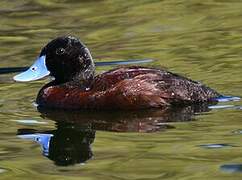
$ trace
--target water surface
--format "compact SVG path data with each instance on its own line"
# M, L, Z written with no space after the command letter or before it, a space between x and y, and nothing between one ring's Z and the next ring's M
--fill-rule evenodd
M242 147L242 118L241 101L219 102L221 108L197 107L189 107L177 109L173 111L115 112L81 112L75 113L38 111L33 104L38 91L48 80L29 83L13 83L12 74L0 76L0 122L1 126L0 135L0 179L134 179L241 179ZM0 4L0 67L30 66L40 51L41 47L56 36L70 34L78 36L88 46L96 61L128 59L155 59L146 66L165 68L206 84L225 95L242 96L241 60L242 54L242 2L238 1L208 0L202 1L168 0L160 1L156 0L124 1L119 0L67 1L32 0L20 1L12 1L2 0ZM97 73L110 69L110 65L97 68ZM49 141L49 150L46 155L45 146Z

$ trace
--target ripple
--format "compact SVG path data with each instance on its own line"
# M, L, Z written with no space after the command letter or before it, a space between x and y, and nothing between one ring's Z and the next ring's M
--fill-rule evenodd
M222 171L234 173L232 172L240 172L241 174L242 170L242 164L226 164L221 166L220 167L220 168Z
M0 169L0 174L6 172L8 170L1 168Z
M239 101L242 99L240 97L232 96L222 96L215 99L219 101L217 102L224 102L235 101Z
M214 106L209 106L210 109L226 109L234 107L234 105L212 105Z
M231 109L238 110L242 110L242 106L228 105L212 105L214 106L209 106L209 109Z
M13 42L19 42L26 41L29 39L27 37L21 36L4 36L0 37L1 42L2 41Z
M204 144L202 145L198 145L201 147L209 149L215 149L229 147L235 147L233 145L227 144Z
M36 120L12 120L21 124L29 125L36 124L47 124L47 122L40 121Z
M232 133L237 134L242 134L242 130L240 129L232 131Z

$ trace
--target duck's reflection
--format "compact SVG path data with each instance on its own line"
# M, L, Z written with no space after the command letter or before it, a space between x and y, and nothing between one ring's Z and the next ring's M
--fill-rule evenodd
M208 104L201 104L197 105L182 107L178 107L163 109L159 109L132 111L88 111L66 111L54 110L39 108L38 109L42 117L53 120L57 122L64 122L73 123L77 126L86 126L90 127L95 130L111 131L120 132L152 132L159 131L163 129L172 128L171 122L190 121L194 119L194 115L209 111L210 110Z
M202 104L200 105L183 107L170 109L156 110L130 111L129 112L125 111L107 111L103 112L87 111L83 112L77 111L67 111L38 109L42 117L56 121L56 130L40 131L32 129L18 129L18 137L25 139L30 139L39 143L42 147L43 155L54 161L56 165L66 166L78 163L83 163L93 156L91 145L94 141L95 135L95 131L99 130L121 132L154 132L169 128L173 128L175 127L168 122L188 121L192 120L195 114L208 111L209 109L207 104Z
M54 161L56 165L64 166L71 165L79 163L83 163L90 159L93 155L91 148L91 144L93 143L95 136L95 130L92 129L86 126L77 126L72 123L65 123L61 122L56 124L58 129L49 131L39 131L28 129L18 129L18 135L20 138L33 140L41 145L42 149L43 155Z

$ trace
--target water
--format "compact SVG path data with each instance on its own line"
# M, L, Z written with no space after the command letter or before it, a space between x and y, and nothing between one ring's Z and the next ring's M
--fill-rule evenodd
M50 112L43 110L37 110L33 103L38 91L48 80L29 83L14 83L11 78L14 74L0 75L0 122L1 126L0 135L0 179L143 179L241 179L242 148L241 137L242 121L241 101L220 102L218 106L190 107L182 108L171 111L113 112ZM242 62L242 28L241 15L242 2L238 1L209 0L201 1L170 0L165 1L151 0L130 1L112 0L98 1L54 1L44 0L8 1L2 0L0 4L0 67L30 66L37 56L42 46L56 36L70 34L80 37L89 48L97 62L110 60L131 59L155 59L146 66L155 67L164 67L172 71L202 82L228 96L242 97L242 80L241 76ZM102 66L97 69L98 73L108 70L111 66Z

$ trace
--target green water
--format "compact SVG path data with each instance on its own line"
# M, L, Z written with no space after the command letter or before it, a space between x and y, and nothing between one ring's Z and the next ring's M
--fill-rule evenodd
M48 80L29 83L14 83L11 79L14 74L0 75L0 179L120 179L242 179L242 168L224 168L224 165L237 165L242 164L242 110L238 108L217 109L196 113L186 109L175 112L105 112L88 112L65 114L41 114L33 104L38 91ZM69 34L80 37L90 50L97 61L124 59L140 59L151 58L155 61L146 65L152 67L164 67L172 71L202 82L222 93L228 95L242 96L242 79L241 75L242 63L242 1L206 0L202 1L196 0L142 0L138 1L106 0L79 1L75 0L15 0L11 1L1 0L0 5L0 67L30 65L34 60L43 46L49 41L57 36ZM67 140L76 132L85 134L88 128L95 136L94 142L90 143L93 156L84 163L67 166L58 166L50 159L42 155L41 146L34 141L23 139L17 136L21 131L30 130L41 133L48 131L52 133L61 129L59 124L64 124L64 132L69 133ZM202 146L209 144L225 144L225 146L210 148ZM241 101L235 102L219 103L223 105L242 105ZM100 67L96 69L98 73L113 67ZM63 122L73 121L71 125ZM66 130L66 125L73 128Z

